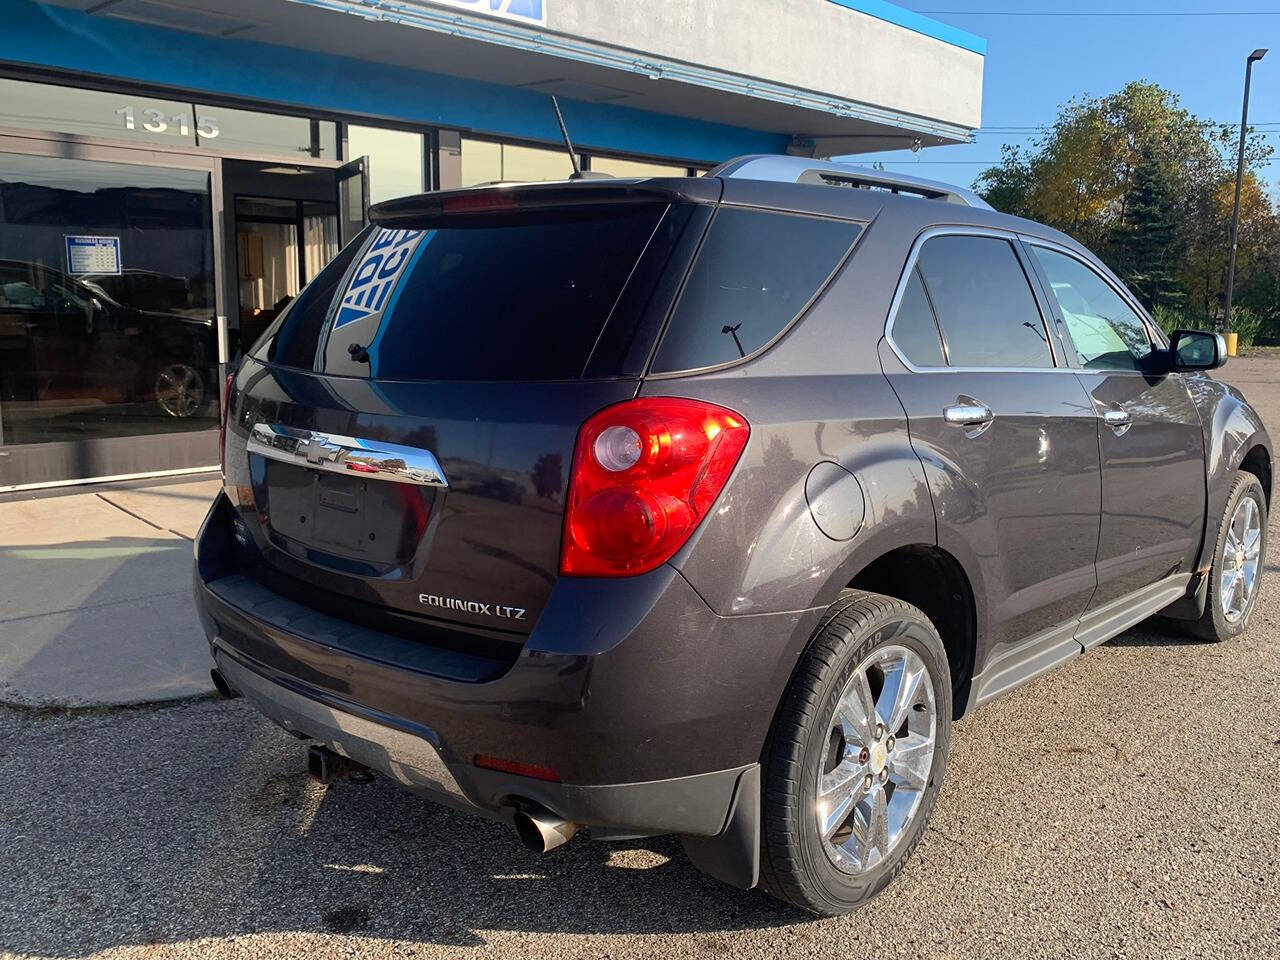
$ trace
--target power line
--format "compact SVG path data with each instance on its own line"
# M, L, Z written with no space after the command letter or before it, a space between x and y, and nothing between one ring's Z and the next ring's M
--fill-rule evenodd
M944 160L904 160L882 159L874 162L903 165L968 165L999 166L1003 163L1002 159L974 161Z
M1095 12L1073 11L1004 11L982 10L917 10L916 13L932 16L991 16L1014 17L1147 17L1152 18L1175 17L1221 17L1280 16L1280 11L1099 11Z

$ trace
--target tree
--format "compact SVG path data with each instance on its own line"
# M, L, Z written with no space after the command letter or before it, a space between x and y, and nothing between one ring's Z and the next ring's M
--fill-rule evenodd
M1122 203L1121 221L1109 242L1118 273L1149 309L1183 299L1174 269L1181 260L1185 245L1178 229L1178 203L1172 175L1150 144L1143 144Z
M1206 317L1219 310L1229 241L1230 188L1234 183L1234 149L1239 130L1232 126L1215 127L1182 109L1175 95L1154 84L1137 81L1106 97L1083 97L1064 104L1052 126L1026 150L1005 146L1000 164L979 174L974 188L997 209L1038 220L1067 232L1095 251L1130 284L1148 306L1191 304ZM1277 311L1276 209L1252 169L1242 199L1237 285L1250 308L1269 314ZM1265 164L1271 152L1259 136L1251 134L1246 143L1246 161L1250 169Z

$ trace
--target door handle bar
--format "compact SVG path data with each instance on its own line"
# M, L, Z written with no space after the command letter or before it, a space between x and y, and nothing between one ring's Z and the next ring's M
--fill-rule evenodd
M1131 425L1131 416L1127 411L1117 408L1112 408L1104 411L1103 415L1103 419L1106 424L1114 430L1121 430Z
M989 423L995 418L992 411L987 405L976 403L959 403L945 407L942 412L944 421L950 425L970 427L981 426Z

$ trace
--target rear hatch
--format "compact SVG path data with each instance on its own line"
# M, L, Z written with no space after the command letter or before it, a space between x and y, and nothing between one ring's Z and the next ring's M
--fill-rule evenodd
M374 224L346 248L296 299L245 359L236 378L227 448L228 476L254 541L254 575L293 599L335 615L455 646L491 640L500 647L522 643L545 604L558 572L565 499L577 430L595 410L632 397L719 194L719 181L653 181L538 185L463 191L395 201L374 209Z

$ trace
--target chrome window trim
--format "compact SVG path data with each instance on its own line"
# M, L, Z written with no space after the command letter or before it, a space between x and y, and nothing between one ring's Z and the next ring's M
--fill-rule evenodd
M1050 324L1044 314L1031 277L1025 277L1025 269L1019 257L1018 263L1023 272L1046 333L1053 366L1043 367L961 366L917 366L909 360L892 336L892 328L912 272L915 268L923 245L930 239L937 236L967 236L1005 240L1012 246L1014 255L1018 256L1017 243L1024 238L1016 232L974 225L945 225L931 227L921 232L914 241L893 296L884 330L884 338L901 363L912 373L1052 373L1076 373L1077 368L1066 365L1067 356L1058 354L1064 347L1054 328L1057 324ZM938 325L944 339L946 334L939 317Z
M1168 340L1145 309L1118 278L1113 281L1110 270L1106 268L1099 270L1098 265L1081 255L1080 252L1058 242L1030 235L1019 235L1019 239L1028 246L1038 246L1064 255L1076 261L1089 270L1116 293L1135 313L1143 324L1154 349L1168 349ZM1050 289L1045 294L1056 302L1056 298ZM1127 372L1121 370L1113 372Z

